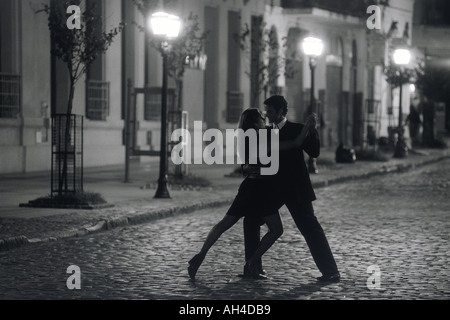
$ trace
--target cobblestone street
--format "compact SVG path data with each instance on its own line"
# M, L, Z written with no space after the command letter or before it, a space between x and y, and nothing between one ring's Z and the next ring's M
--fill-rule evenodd
M320 276L303 239L285 207L280 211L286 232L264 256L264 267L270 279L262 281L244 280L236 276L243 271L244 259L242 221L226 232L211 250L198 272L196 282L192 283L187 276L187 262L199 249L210 228L226 213L226 206L163 219L140 225L116 229L102 233L52 242L35 244L0 253L0 299L195 299L218 300L226 299L291 300L321 299L326 300L349 299L450 299L450 246L449 242L450 212L450 159L409 172L379 176L317 189L317 199L314 203L316 214L326 233L341 272L341 282L336 284L318 285L314 277ZM67 273L67 267L77 265L81 272L81 289L69 290L66 283L71 274ZM379 281L371 282L374 276L373 270L379 270Z

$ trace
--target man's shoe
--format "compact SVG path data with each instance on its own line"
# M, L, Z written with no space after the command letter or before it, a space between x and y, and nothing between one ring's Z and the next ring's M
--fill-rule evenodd
M264 279L268 279L268 278L264 269L262 269L258 268L258 276L257 274L256 279L262 280ZM245 265L244 267L244 273L238 275L239 277L249 279L249 278L253 278L255 277L249 276L248 271L247 272Z
M263 274L259 273L258 268L254 266L251 266L247 264L244 267L244 271L242 275L238 275L241 277L245 279L264 280L268 278L268 277Z
M335 282L339 282L340 280L340 276L339 272L337 273L336 273L328 275L324 275L320 277L317 278L317 281L320 282L325 283L330 282L334 283Z

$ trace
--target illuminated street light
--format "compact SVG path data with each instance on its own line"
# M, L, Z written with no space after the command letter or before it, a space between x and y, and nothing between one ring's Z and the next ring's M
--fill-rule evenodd
M302 45L303 50L305 54L306 55L310 57L317 57L321 55L323 51L323 44L322 40L312 37L308 37L303 40Z
M163 76L161 110L161 126L160 161L160 167L158 183L158 187L155 194L155 198L171 198L167 188L168 179L167 168L167 103L168 81L168 61L169 41L178 37L181 27L181 22L178 17L164 12L155 12L149 19L148 25L154 36L158 37L161 41L161 49L163 60Z
M311 72L311 108L312 112L317 111L313 108L315 107L314 88L314 81L316 62L316 58L322 54L323 50L323 43L320 39L312 37L308 37L303 40L302 45L303 51L305 55L309 57L309 64Z
M411 59L411 54L409 50L407 49L396 49L393 55L394 60L395 64L400 65L408 65Z
M149 26L151 30L155 36L159 36L167 40L177 38L181 29L181 22L179 17L163 12L156 12L150 17L149 22Z
M394 153L394 157L399 158L403 158L407 156L407 146L404 140L404 136L403 135L404 131L403 126L403 116L402 103L403 87L404 83L402 81L399 85L400 90L399 97L399 113L398 122L399 120L398 127L398 137ZM393 55L394 63L399 66L400 70L400 78L403 79L402 75L403 71L402 67L410 63L411 57L411 52L407 49L396 49Z
M319 113L317 109L314 92L315 92L315 68L317 63L316 59L322 54L324 46L322 40L317 38L311 37L306 37L301 43L303 50L304 54L309 57L309 64L311 72L311 81L310 98L311 112L317 114ZM308 163L309 173L318 173L316 162L314 158L310 157Z

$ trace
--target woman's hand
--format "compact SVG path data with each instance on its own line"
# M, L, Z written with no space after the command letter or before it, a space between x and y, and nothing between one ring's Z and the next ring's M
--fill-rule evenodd
M312 113L312 114L308 116L305 126L309 128L310 129L317 129L318 119L318 115L316 113Z
M307 119L305 124L301 132L294 140L286 141L280 141L279 148L280 146L280 150L284 150L296 148L300 147L302 145L308 134L311 129L315 129L317 128L318 118L317 114L313 113L307 118Z
M300 147L302 145L308 134L311 129L316 129L317 127L317 122L318 118L316 113L312 113L307 119L304 127L303 128L301 132L294 141L296 147Z

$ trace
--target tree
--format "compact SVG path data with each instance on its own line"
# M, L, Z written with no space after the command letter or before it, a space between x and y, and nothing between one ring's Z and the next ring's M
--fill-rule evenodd
M51 39L54 45L51 51L51 54L64 62L68 69L70 81L69 92L69 97L67 102L65 136L65 151L69 149L71 138L71 118L73 106L73 101L76 83L86 71L89 66L97 57L105 52L112 43L115 36L119 34L125 25L121 22L119 26L107 32L104 31L101 23L102 19L101 15L97 14L93 7L85 5L83 11L81 7L81 0L66 0L62 1L52 1L50 5L44 4L42 9L38 10L37 13L44 12L48 15L48 26L50 31ZM63 169L59 181L59 185L58 194L67 193L67 152L63 158ZM69 28L69 16L74 14L68 8L75 5L79 10L80 16L73 19L78 19L77 27Z
M403 67L395 65L396 64L391 63L390 65L385 68L384 72L386 77L386 81L394 88L396 88L409 83L414 83L415 81L415 77L416 73L414 69L403 68Z
M205 39L208 34L200 32L198 17L191 12L188 16L183 19L183 27L178 37L170 43L170 50L166 51L168 62L168 75L174 79L176 87L176 97L177 105L176 109L181 110L182 108L181 104L183 91L183 79L186 65L199 58L203 49ZM145 22L149 18L150 14L159 8L159 0L132 0L143 17ZM160 44L160 40L154 38L147 28L135 23L139 30L145 33L149 40L151 46L161 53L168 48ZM176 4L176 0L167 0L163 3L169 8Z
M251 78L253 73L255 82L251 89L251 101L256 101L263 91L268 90L270 95L277 94L277 81L284 69L285 75L289 70L285 70L286 60L279 56L279 48L278 37L274 29L268 29L265 22L251 30L248 24L245 24L240 34L235 34L234 37L239 44L241 49L250 60L249 67L253 66L255 71L245 70L246 75ZM252 46L255 48L252 55Z

